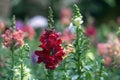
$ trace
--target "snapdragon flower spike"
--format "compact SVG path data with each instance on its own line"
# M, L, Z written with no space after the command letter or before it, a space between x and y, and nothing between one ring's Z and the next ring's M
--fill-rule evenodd
M59 67L60 61L62 61L65 54L65 52L62 46L61 47L62 41L60 38L60 35L62 35L58 32L57 34L54 29L48 29L50 30L45 30L45 32L40 36L40 40L41 44L39 47L43 49L40 51L36 50L35 53L38 57L38 61L36 62L41 63L42 61L45 65L47 69L51 69L54 70L58 65Z
M6 33L2 35L3 40L4 39L3 43L2 43L4 47L9 48L10 48L14 45L16 46L14 47L19 47L23 45L24 44L23 37L24 39L23 34L24 33L20 30L14 30L13 32L9 29L8 29L4 32Z
M12 26L4 32L6 33L1 36L3 39L4 40L2 44L3 44L3 47L10 48L10 49L14 46L16 48L23 46L24 42L23 40L24 36L23 35L23 31L16 29L15 23L16 25L15 16L13 16L12 25Z
M80 13L80 11L77 5L75 3L73 6L73 23L75 26L79 26L83 23L82 16Z

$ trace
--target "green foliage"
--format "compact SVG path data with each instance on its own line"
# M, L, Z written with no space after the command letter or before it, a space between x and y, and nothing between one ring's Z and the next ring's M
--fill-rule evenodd
M25 41L29 44L24 44L21 48L17 49L13 47L13 48L9 49L13 51L11 51L2 48L2 45L0 45L0 58L6 61L4 62L5 66L1 68L1 64L2 60L0 63L0 73L3 73L3 76L0 75L0 80L8 80L12 79L12 76L14 76L14 80L28 80L28 76L29 78L29 80L47 80L47 76L51 78L51 80L53 80L53 76L54 78L54 80L120 80L120 76L119 78L120 73L119 68L114 68L110 66L104 66L104 62L102 57L99 54L98 56L98 51L96 45L95 46L95 47L90 44L90 42L89 38L85 36L85 34L81 25L83 21L82 18L82 16L78 7L76 4L74 4L73 9L73 16L72 23L74 26L76 30L76 38L73 42L73 43L75 51L76 52L68 53L68 55L58 67L54 71L49 70L48 73L44 66L43 66L44 64L37 65L37 63L35 62L33 62L28 58L32 56L28 53L31 51L33 52L37 47L39 43L36 39ZM100 41L104 41L104 43L107 39L106 38L108 33L112 31L113 31L113 26L110 30L109 25L102 25L97 31L98 34L96 35L99 42ZM53 12L50 6L49 9L48 24L49 28L53 28L54 27ZM15 16L13 16L13 18L12 29L15 29ZM120 31L120 27L117 32L117 33L119 37ZM56 24L59 25L61 24ZM15 74L12 73L14 72ZM0 40L1 42L1 38Z
M120 28L119 26L117 33L117 35L120 35Z

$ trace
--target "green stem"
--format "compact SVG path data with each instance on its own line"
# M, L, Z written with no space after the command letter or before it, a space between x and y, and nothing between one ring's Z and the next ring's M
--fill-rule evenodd
M81 71L80 68L81 64L80 59L78 59L78 60L77 66L78 64L77 68L78 78L78 80L80 80L81 75ZM79 58L79 56L77 57Z
M12 59L11 62L12 60L11 65L11 71L12 69L11 74L11 80L14 80L14 69L13 71L14 67L14 50L15 49L11 48L11 53L12 51L11 55Z
M48 80L54 80L54 71L52 70L47 70L47 74Z
M21 80L23 80L23 64L21 64Z
M64 74L64 78L62 79L67 80L68 80L66 75L67 71L66 66L66 62L63 63ZM63 60L66 61L66 59Z
M23 60L22 49L20 49L21 52L20 55L21 64L20 62L21 68L21 70L20 68L21 72L21 80L23 80Z
M81 65L80 58L79 47L78 42L79 44L78 40L79 42L79 34L80 36L79 31L79 27L77 27L76 32L77 37L76 42L76 47L77 59L76 68L77 66L78 79L79 80L81 75L81 68L80 70Z
M103 63L101 62L100 70L99 79L100 80L101 80L102 73L103 67Z

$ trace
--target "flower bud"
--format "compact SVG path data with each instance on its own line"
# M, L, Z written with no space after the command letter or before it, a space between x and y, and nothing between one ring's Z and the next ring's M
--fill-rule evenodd
M24 44L23 47L24 50L29 52L30 50L30 48L28 44Z

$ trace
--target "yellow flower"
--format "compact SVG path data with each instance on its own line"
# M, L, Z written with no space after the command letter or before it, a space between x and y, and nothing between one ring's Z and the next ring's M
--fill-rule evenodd
M75 50L72 44L68 44L66 47L65 52L66 53L64 57L62 58L65 59L69 54L70 53L74 53L75 51Z

